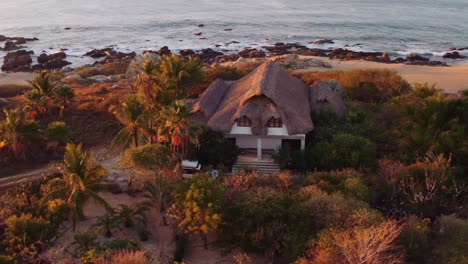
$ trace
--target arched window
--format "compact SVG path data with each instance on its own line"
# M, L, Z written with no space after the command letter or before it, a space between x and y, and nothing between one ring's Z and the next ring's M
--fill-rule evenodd
M281 128L283 125L282 120L279 118L275 118L273 117L268 121L267 126L268 127Z
M240 127L251 127L252 123L250 119L248 117L244 116L242 117L237 120L237 125Z

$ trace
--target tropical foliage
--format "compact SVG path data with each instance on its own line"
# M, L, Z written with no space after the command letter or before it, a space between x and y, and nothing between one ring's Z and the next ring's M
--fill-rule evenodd
M85 216L83 210L83 204L86 198L93 198L108 210L112 209L105 200L98 195L97 191L103 188L102 184L99 183L99 179L104 176L106 172L104 168L103 168L93 160L91 154L83 150L83 145L67 144L66 151L63 162L58 165L59 170L63 174L63 178L57 178L51 181L54 185L55 183L58 188L48 194L43 198L46 200L56 194L65 191L66 193L66 200L68 205L71 210L74 230L78 220L83 220Z

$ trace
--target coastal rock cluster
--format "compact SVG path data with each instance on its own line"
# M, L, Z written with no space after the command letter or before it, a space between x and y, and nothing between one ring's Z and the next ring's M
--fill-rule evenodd
M208 48L197 50L188 49L180 50L179 54L184 57L193 56L200 58L204 62L209 64L216 63L222 63L238 61L241 58L246 58L253 59L284 55L297 55L323 57L339 60L362 60L383 63L402 63L412 65L447 66L446 62L442 61L433 61L426 57L419 55L409 55L405 57L391 58L389 54L381 52L372 52L354 51L348 48L327 48L325 49L303 45L299 43L287 43L279 42L272 45L245 48L236 53L228 50L223 50ZM30 71L60 69L71 63L66 60L67 56L63 51L53 54L41 53L37 59L37 64L33 64L33 58L34 52L26 50L25 43L38 40L37 38L12 37L0 36L0 42L5 42L1 50L8 52L4 59L1 69L7 72ZM118 51L111 47L100 49L94 49L82 55L84 56L99 59L93 65L105 64L112 62L131 62L135 57L137 53L133 52L126 53ZM466 56L461 55L459 51L468 50L468 47L464 48L451 48L443 56L444 59L464 59ZM165 46L157 50L149 50L145 53L152 53L159 56L168 55L173 53L169 47ZM321 45L334 44L334 41L330 39L320 39L308 43L314 45ZM239 44L237 41L232 41L231 43ZM222 47L218 43L217 48Z

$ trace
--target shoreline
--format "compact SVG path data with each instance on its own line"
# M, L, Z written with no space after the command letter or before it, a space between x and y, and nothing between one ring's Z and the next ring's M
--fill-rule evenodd
M438 88L442 89L448 93L457 93L458 91L468 89L468 63L461 63L447 67L439 67L418 65L396 64L394 63L390 64L361 60L345 60L345 61L315 56L298 56L301 58L311 58L320 60L331 65L333 68L313 67L296 71L300 72L323 71L343 71L357 69L386 69L395 70L406 80L411 84L418 82L421 83L436 84ZM16 85L20 86L29 85L27 81L31 80L35 77L36 73L26 72L22 72L10 73L0 72L0 86Z

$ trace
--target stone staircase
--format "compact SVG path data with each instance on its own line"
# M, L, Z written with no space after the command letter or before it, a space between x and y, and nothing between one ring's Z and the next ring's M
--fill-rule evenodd
M267 159L257 160L256 158L248 157L244 157L240 156L237 161L234 165L232 171L233 174L238 173L242 170L251 171L249 170L254 170L260 173L261 174L268 175L280 173L280 169L276 163L271 159Z

